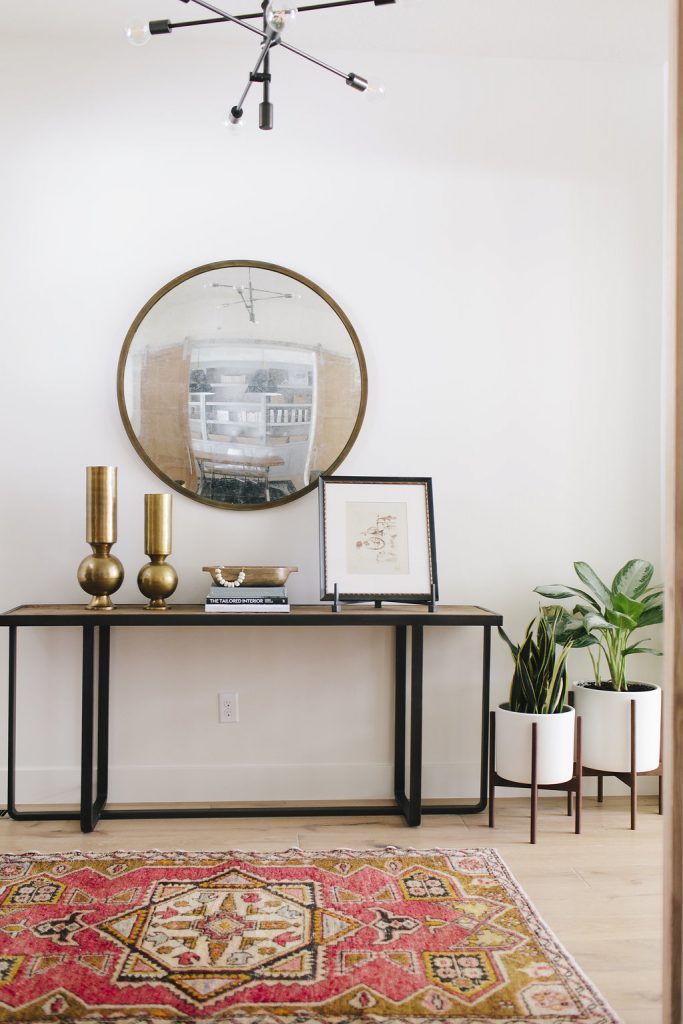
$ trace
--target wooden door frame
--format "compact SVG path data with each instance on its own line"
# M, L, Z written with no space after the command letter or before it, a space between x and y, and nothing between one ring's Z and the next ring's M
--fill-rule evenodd
M683 1024L683 636L683 59L683 0L670 0L668 160L668 200L666 205L665 236L666 309L665 324L665 367L668 390L666 397L666 581L664 761L665 765L664 933L663 1024Z

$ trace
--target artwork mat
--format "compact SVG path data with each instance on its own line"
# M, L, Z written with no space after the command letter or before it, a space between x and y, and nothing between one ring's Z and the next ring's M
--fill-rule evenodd
M437 586L433 507L431 478L335 477L321 476L319 480L321 565L321 600L333 600L335 583L340 597L377 599L426 600L432 597L432 585ZM349 505L364 504L385 507L393 503L405 506L408 552L408 571L394 573L385 571L362 573L349 571L347 560L347 512Z

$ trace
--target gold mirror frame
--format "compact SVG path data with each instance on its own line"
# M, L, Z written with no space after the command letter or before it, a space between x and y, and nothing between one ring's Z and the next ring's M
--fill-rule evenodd
M322 288L309 279L288 268L266 262L243 260L232 260L206 264L192 269L173 279L157 291L142 308L133 321L126 335L118 362L117 377L117 400L124 427L131 443L142 460L154 474L179 493L189 498L214 507L239 511L271 508L295 500L317 487L318 476L333 473L344 460L355 442L363 421L367 404L367 371L365 359L357 333L342 309ZM246 503L233 503L219 500L199 494L173 479L156 464L141 443L133 427L125 401L124 382L126 366L131 347L138 330L148 314L162 298L178 286L194 277L218 270L237 267L270 271L285 276L308 288L324 301L338 318L348 334L356 356L360 378L360 395L357 415L347 441L339 454L329 466L317 471L314 479L292 493L260 502Z

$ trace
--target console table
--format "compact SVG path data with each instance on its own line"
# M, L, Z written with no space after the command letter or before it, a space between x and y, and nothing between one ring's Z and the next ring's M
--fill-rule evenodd
M82 832L92 832L99 819L226 817L259 816L389 814L402 813L408 826L419 826L422 813L477 813L486 807L491 628L502 623L502 615L475 606L440 606L432 614L423 606L390 605L375 609L349 604L336 614L326 605L293 606L290 613L206 613L200 605L173 605L165 612L150 612L138 605L124 605L107 612L87 611L83 605L25 605L0 615L0 625L9 627L8 813L14 820L79 820ZM110 629L149 627L179 628L189 626L228 630L235 627L277 628L320 627L368 627L393 629L395 638L394 769L395 805L305 805L198 808L107 808L109 737ZM18 627L68 627L82 627L81 795L79 811L57 810L36 811L18 810L15 801L16 756L17 636ZM423 645L425 628L483 627L480 796L478 802L436 802L422 806ZM409 768L406 794L406 754ZM408 632L411 640L408 660Z

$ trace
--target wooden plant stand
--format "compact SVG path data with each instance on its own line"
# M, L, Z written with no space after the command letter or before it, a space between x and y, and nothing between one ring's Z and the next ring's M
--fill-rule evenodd
M531 784L514 782L502 777L495 771L495 711L491 711L489 716L490 728L489 763L489 828L495 827L495 789L496 785L531 790L531 809L530 844L536 844L538 805L538 789L567 792L567 814L572 815L572 793L576 793L575 816L575 834L581 834L582 779L584 772L581 761L581 718L576 718L576 749L572 777L565 782L548 785L539 784L537 780L538 741L537 732L537 723L532 723L531 764Z
M636 772L636 700L630 700L630 770L626 772L612 772L595 769L584 766L582 770L584 777L597 777L597 802L602 804L604 797L604 777L615 777L630 788L630 798L631 830L636 830L637 808L637 778L651 776L658 778L658 814L663 815L663 799L662 788L663 772L661 754L662 745L661 740L661 725L660 729L660 759L658 767L649 771Z

